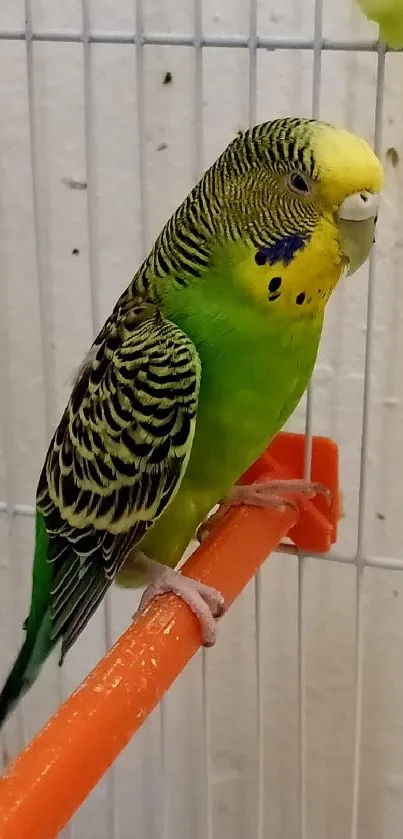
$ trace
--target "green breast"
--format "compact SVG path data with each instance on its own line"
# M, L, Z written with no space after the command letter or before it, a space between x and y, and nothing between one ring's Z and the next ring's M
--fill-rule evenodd
M166 313L194 340L203 366L195 437L187 470L178 493L165 512L150 530L144 540L141 548L151 556L168 564L176 564L201 520L264 449L292 412L305 390L315 362L322 326L322 316L288 320L264 313L257 307L250 305L238 295L226 295L224 287L203 287L197 284L180 295L173 294L167 301ZM181 298L187 300L186 310L180 307Z
M265 319L264 324L255 323L254 329L234 331L226 345L226 354L215 353L214 347L202 348L202 379L195 438L186 475L186 480L206 487L211 484L222 493L228 490L232 484L259 455L291 414L306 388L315 362L322 325L312 320L293 322L291 329L289 324Z

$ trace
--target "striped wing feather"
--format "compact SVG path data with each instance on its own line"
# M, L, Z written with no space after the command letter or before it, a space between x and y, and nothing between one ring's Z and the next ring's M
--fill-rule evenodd
M80 370L68 404L48 450L37 491L37 506L43 514L49 537L49 559L53 568L51 600L53 640L62 637L62 659L95 610L126 557L169 503L178 488L190 454L193 439L200 379L200 362L194 345L179 328L164 318L155 306L146 304L133 310L122 320L108 320Z

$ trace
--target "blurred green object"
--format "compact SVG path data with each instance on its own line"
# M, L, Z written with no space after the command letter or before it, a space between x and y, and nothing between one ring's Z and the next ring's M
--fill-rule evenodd
M403 0L357 0L358 4L368 19L379 24L380 38L389 46L395 49L399 49L403 47Z

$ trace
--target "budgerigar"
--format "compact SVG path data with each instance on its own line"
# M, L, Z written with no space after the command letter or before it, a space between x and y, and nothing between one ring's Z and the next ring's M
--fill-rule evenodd
M371 20L379 24L379 32L381 39L394 49L398 49L403 47L403 0L358 0L358 4L366 16Z
M215 643L216 619L224 608L222 594L182 575L174 569L201 522L220 499L230 503L277 505L290 486L277 483L231 489L248 466L257 458L297 406L312 373L322 329L325 306L342 274L352 274L368 255L373 241L382 180L382 165L365 141L341 129L310 119L284 118L261 124L237 136L205 174L164 227L153 248L113 310L81 366L67 406L49 447L37 490L36 534L31 606L24 628L25 640L0 697L0 721L4 720L21 695L29 688L53 647L61 641L61 660L85 626L114 579L122 585L142 585L147 574L151 584L143 597L141 608L158 592L174 591L186 601L200 620L205 645ZM296 481L291 490L313 489Z

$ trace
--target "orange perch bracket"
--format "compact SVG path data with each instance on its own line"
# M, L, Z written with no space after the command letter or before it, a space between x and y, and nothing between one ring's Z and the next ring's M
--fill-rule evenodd
M201 645L201 638L198 621L186 605L173 594L166 594L153 600L145 611L122 636L86 679L10 766L0 781L0 839L54 839L147 717ZM272 511L249 507L233 508L182 567L186 574L221 590L228 605L234 600L253 576L269 553L275 549L287 534L303 550L327 551L335 540L339 515L338 466L337 446L326 438L313 438L312 479L325 483L332 491L334 502L329 510L325 499L318 498L311 501L298 495L299 519L291 509ZM278 436L269 448L244 476L242 482L251 482L275 475L279 477L303 477L304 436L284 433Z
M287 534L297 547L302 550L314 552L328 552L337 539L337 526L342 514L341 493L339 489L338 447L330 438L314 437L312 441L311 480L327 486L333 495L330 507L325 497L319 495L312 499L300 495L295 497L300 511L300 518ZM244 475L240 482L245 483L253 483L269 476L283 479L304 478L305 435L283 432L278 434L269 447Z

